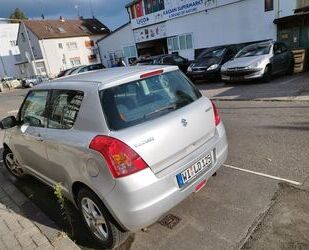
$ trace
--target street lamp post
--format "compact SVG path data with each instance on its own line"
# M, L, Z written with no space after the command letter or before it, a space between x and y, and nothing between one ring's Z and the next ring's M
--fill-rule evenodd
M33 50L31 45L31 41L30 41L28 33L27 28L25 24L23 19L18 19L4 18L0 18L0 21L18 21L19 23L23 25L23 29L25 30L25 35L28 45L29 46L32 59L32 61L30 63L33 69L34 74L37 75L37 69L36 64L35 60L36 61Z

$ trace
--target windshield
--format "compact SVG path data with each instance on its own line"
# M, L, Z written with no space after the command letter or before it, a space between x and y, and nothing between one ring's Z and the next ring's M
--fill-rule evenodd
M198 59L205 58L222 57L226 49L227 48L221 48L219 49L215 49L209 50L209 49L204 51L199 55Z
M236 58L243 57L257 56L269 54L271 47L271 45L269 44L254 44L256 45L251 45L246 47L237 54L239 55L236 55Z
M159 117L173 111L181 108L193 102L202 96L200 93L184 76L180 71L173 71L160 75L132 82L103 90L100 92L101 102L108 125L111 130L119 130L145 122Z

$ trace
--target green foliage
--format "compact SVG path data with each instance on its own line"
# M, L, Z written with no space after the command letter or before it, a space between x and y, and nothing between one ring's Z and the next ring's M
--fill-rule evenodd
M60 183L57 183L54 188L54 194L56 195L58 202L60 205L62 210L64 210L65 206L65 202L62 192L62 188Z
M16 8L11 14L9 17L11 19L27 20L28 19L24 12L22 11L18 8ZM10 21L13 23L17 23L20 21L15 20L17 21Z
M74 234L72 220L70 211L66 201L63 195L62 188L62 187L61 183L57 183L54 188L54 193L60 206L62 217L63 215L64 221L65 219L68 223L70 227L70 233L73 237Z

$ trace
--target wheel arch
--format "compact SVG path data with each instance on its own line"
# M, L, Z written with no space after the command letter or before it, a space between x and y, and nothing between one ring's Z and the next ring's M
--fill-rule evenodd
M77 207L78 207L77 197L78 195L79 190L84 189L82 188L87 189L97 196L97 197L102 203L102 204L108 213L115 225L120 231L125 232L128 230L123 226L121 224L111 212L107 205L106 207L105 201L100 198L89 186L82 182L78 181L77 181L72 184L72 192L74 201Z

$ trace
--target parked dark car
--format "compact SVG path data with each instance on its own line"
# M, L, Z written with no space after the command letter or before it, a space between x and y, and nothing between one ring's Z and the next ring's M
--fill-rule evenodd
M77 66L72 68L66 69L64 70L59 73L57 77L58 78L68 75L70 75L71 72L80 67L81 66Z
M100 63L101 64L94 64L85 66L81 66L77 68L71 72L70 73L69 75L73 75L81 73L86 72L102 69L106 68L105 67L104 65Z
M50 79L46 76L36 75L33 76L24 78L23 80L22 78L21 84L23 88L27 88L31 87L30 88L36 85L43 83L44 81L48 81Z
M165 55L161 55L149 57L148 58L138 59L135 64L136 65L140 66L143 65L171 65L178 66L180 70L186 73L188 68L191 63L189 60L178 55L172 54L163 54Z
M234 57L241 48L241 46L233 45L227 46L214 47L205 49L189 67L187 71L188 77L193 81L199 80L216 79L220 79L221 66L228 61Z

